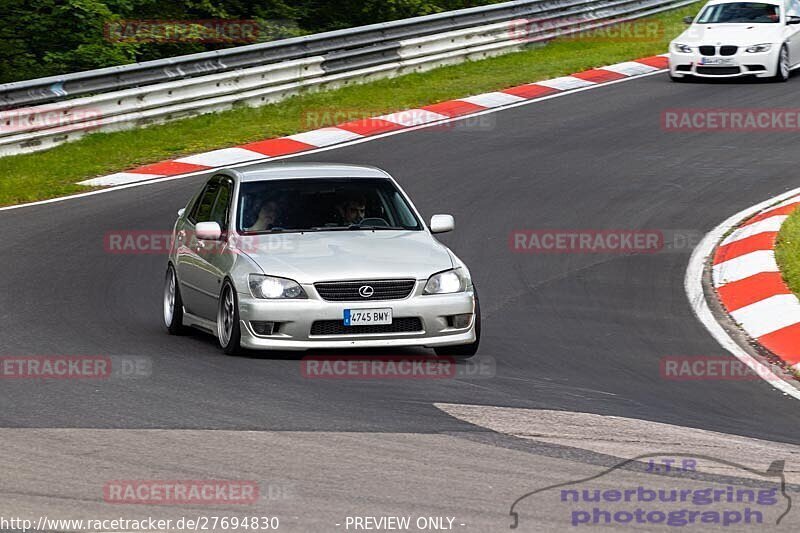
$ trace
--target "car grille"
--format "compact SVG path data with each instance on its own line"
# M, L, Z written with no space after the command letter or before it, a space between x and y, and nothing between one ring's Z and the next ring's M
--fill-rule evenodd
M714 46L699 46L699 51L702 55L707 56L714 56L716 51Z
M740 73L740 67L702 67L698 66L695 71L699 74L716 75L729 75L736 74Z
M720 55L725 56L731 56L736 54L737 50L737 46L729 46L725 45L727 46L721 46L720 49Z
M422 323L420 317L405 317L403 318L394 318L392 324L380 325L372 325L344 326L343 320L325 320L315 321L312 325L310 335L342 335L365 334L406 333L419 332L423 331Z
M331 301L365 301L402 299L408 297L417 281L413 279L401 279L397 280L372 280L350 281L320 282L313 285L324 300ZM360 289L366 286L371 287L373 291L372 295L368 297L361 296Z

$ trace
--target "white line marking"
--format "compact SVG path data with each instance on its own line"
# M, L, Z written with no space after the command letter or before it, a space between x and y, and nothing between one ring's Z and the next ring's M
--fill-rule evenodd
M213 167L219 167L243 162L252 161L256 159L263 159L265 155L247 149L235 147L230 147L197 154L174 160L178 162Z
M757 338L800 322L800 303L794 294L784 294L772 296L729 313L751 337Z
M274 161L316 154L331 150L352 146L362 143L419 130L438 125L470 119L474 117L507 110L573 94L665 73L668 69L661 69L656 71L584 87L564 92L555 93L527 100L506 106L488 109L465 115L448 118L435 122L364 137L339 144L270 158L264 155L264 160ZM102 189L27 203L0 207L0 211L6 211L57 203L103 194L115 192L135 187L151 185L180 179L184 179L209 174L213 170L199 170L194 172L123 185L117 187ZM235 168L252 165L255 162L248 162L229 166Z
M356 133L339 128L333 127L327 127L288 136L286 138L305 143L313 146L322 147L345 142L363 137Z
M565 76L536 82L537 85L540 85L566 91L578 88L591 86L592 85L598 85L597 83L570 76Z
M783 223L789 217L784 215L776 215L739 228L722 241L721 245L726 245L761 233L770 232L775 232L779 231Z
M78 185L91 186L112 186L121 185L149 180L163 177L163 175L126 172L121 172L113 174L99 177L79 182Z
M773 377L774 373L769 366L762 364L743 349L725 330L714 316L706 300L703 285L704 264L713 252L715 246L726 233L745 219L749 218L777 202L785 200L800 193L800 187L751 207L731 216L707 234L694 250L687 267L684 283L686 293L693 311L700 321L723 348L732 354L754 371L773 387L794 398L800 400L800 390L786 382Z
M491 92L458 99L459 100L483 107L488 108L503 106L525 100L525 98L510 94L499 92Z
M660 70L655 67L634 61L631 61L600 67L600 69L609 71L629 76L636 76L652 72L655 70Z
M779 270L773 250L758 250L717 264L712 267L713 282L716 287L720 287L733 282L738 281L763 272L778 272Z

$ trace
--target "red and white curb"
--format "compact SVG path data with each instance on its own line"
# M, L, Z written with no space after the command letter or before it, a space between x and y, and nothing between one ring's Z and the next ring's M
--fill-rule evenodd
M354 141L395 131L412 128L508 106L625 79L656 73L667 68L667 55L659 55L588 70L571 75L505 89L366 119L358 120L288 136L250 143L236 147L220 149L148 165L121 172L82 181L80 185L93 186L118 186L245 163L255 162Z
M774 251L778 234L783 223L794 210L800 206L800 196L795 196L763 210L747 220L719 243L712 260L712 281L721 302L734 321L751 337L795 370L800 370L800 302L785 283L779 270Z

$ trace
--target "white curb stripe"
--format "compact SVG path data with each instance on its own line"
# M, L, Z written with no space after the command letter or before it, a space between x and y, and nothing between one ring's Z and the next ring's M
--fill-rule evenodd
M730 244L761 233L770 232L775 232L779 231L783 223L789 217L784 215L776 215L740 228L733 232L721 242L720 246Z
M643 74L655 71L660 69L655 67L634 61L630 61L602 67L599 68L628 76L631 76Z
M122 185L145 181L152 179L164 177L163 175L153 174L148 174L123 172L113 174L99 177L79 182L78 185L91 186L111 186Z
M759 250L718 264L713 266L712 271L714 285L718 287L764 272L777 272L779 271L773 250Z
M597 83L570 76L565 76L537 82L536 85L541 85L564 91L588 86L595 85Z
M800 303L794 294L783 294L773 296L729 313L751 337L757 338L800 322Z
M177 159L175 161L185 163L210 167L217 167L265 158L265 155L256 152L241 148L234 147L215 150Z
M410 109L376 117L376 118L390 122L408 127L416 126L449 118L450 117L426 110L420 109Z
M336 144L360 138L362 135L339 128L333 127L328 127L287 136L286 138L305 143L313 146L320 147Z
M525 98L500 92L491 92L459 99L459 101L467 102L481 107L490 108L511 104L525 100Z

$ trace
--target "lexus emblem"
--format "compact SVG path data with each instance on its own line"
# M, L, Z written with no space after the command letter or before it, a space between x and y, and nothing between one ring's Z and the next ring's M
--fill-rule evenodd
M363 285L365 286L361 286L358 290L359 295L364 298L370 298L374 293L374 289L373 287L368 285Z

